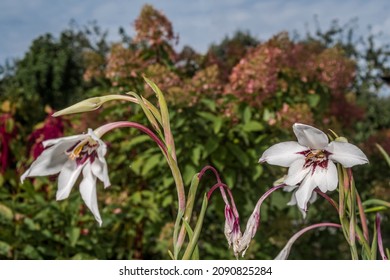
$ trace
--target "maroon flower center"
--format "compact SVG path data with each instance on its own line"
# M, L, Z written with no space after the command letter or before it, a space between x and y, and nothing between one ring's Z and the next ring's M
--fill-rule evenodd
M90 138L85 139L85 140L77 142L76 144L66 151L66 153L71 160L75 160L78 166L84 164L89 158L92 164L93 160L94 161L97 155L97 149L99 145L96 141Z
M328 165L328 159L330 154L328 151L319 149L313 150L308 150L297 153L303 155L305 158L304 168L312 168L312 174L314 173L317 167L324 168L322 169L327 169Z

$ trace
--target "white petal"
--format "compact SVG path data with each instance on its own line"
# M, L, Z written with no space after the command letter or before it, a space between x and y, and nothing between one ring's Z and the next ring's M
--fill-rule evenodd
M30 167L21 177L22 184L26 177L43 176L52 175L60 172L64 164L68 158L67 156L60 147L53 146L43 151L39 157L34 161Z
M356 146L352 144L342 142L332 141L326 149L326 150L332 154L328 157L332 160L340 163L346 168L352 167L352 166L364 164L368 163L368 160L365 154Z
M305 211L307 210L307 204L309 201L312 195L313 190L316 188L316 184L313 178L310 174L308 174L298 189L295 193L297 203L298 207Z
M287 205L292 206L297 205L296 192L294 192L290 200L287 204ZM317 198L317 194L314 192L312 192L312 194L309 200L309 203L313 203L316 199ZM306 212L302 209L298 207L298 208L302 215L304 220L306 217Z
M102 220L99 212L97 200L96 185L96 178L92 173L91 167L90 163L87 163L83 169L83 174L84 178L80 184L80 192L83 199L85 203L90 210L93 214L96 220L99 224L100 225L102 224Z
M293 185L295 186L286 185L288 186L283 187L283 190L287 192L290 192L296 189L297 187L298 189L298 185Z
M287 177L284 181L285 184L292 186L296 185L303 181L303 180L310 170L310 168L304 168L305 160L304 158L300 158L296 160L290 165L290 166Z
M325 148L328 144L328 138L325 133L318 129L311 126L297 123L293 125L293 129L296 136L298 140L298 143L306 147L308 147L312 149L321 149Z
M292 195L290 200L287 204L287 205L292 206L297 204L297 201L295 195L295 191Z
M86 136L84 135L74 135L72 136L64 137L53 139L46 140L42 142L42 144L45 148L46 147L54 145L61 144L69 145L70 147L79 141L83 140Z
M315 202L317 198L317 193L314 191L313 191L310 199L309 200L310 205L311 204Z
M338 177L336 165L331 161L329 159L327 168L322 168L317 166L317 167L313 175L312 175L316 184L322 192L326 193L328 191L332 191L336 189L338 184Z
M89 128L88 131L88 135L99 144L98 153L100 153L100 155L105 156L107 149L106 144L97 136L93 130Z
M107 164L104 157L101 158L97 157L91 165L91 170L94 175L101 181L103 182L105 188L109 187L111 185L110 180L108 175L108 171Z
M296 142L292 141L287 141L289 142L284 142L276 144L267 149L260 158L259 162L266 162L270 164L277 165L285 167L289 167L294 161L305 156L299 153L308 149L302 146Z
M81 165L77 166L76 162L72 160L69 159L64 165L59 176L58 181L58 189L56 194L56 198L57 200L61 200L66 199L69 195L71 191L71 190L83 168L83 165Z

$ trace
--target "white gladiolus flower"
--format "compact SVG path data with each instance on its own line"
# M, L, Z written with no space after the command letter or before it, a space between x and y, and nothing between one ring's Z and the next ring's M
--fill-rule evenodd
M96 183L97 178L103 182L105 188L110 186L110 181L108 175L108 170L106 161L104 157L107 150L106 144L95 134L93 130L89 129L87 134L77 135L44 141L43 145L45 149L39 157L34 161L30 167L21 177L22 184L26 177L45 176L51 175L59 173L58 182L58 189L56 195L56 200L61 200L66 199L80 174L82 172L83 178L80 184L80 191L82 198L87 206L89 208L100 225L102 224L97 202Z
M313 198L313 190L317 187L323 192L332 191L336 189L338 184L338 178L337 169L335 163L339 163L346 168L367 163L368 160L364 153L356 146L352 144L344 142L333 141L329 143L328 138L325 133L318 129L308 125L296 123L293 127L294 132L299 142L292 141L276 144L267 149L260 158L259 162L266 162L271 164L289 168L288 173L284 181L285 184L294 188L297 186L290 204L295 204L304 211L307 211L307 203Z

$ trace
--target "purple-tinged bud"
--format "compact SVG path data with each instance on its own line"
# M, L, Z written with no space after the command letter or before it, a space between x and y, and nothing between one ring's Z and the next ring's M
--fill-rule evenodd
M230 248L233 244L233 249L235 253L238 242L242 236L239 225L239 218L235 216L234 212L229 205L225 205L225 228L224 232ZM235 254L237 257L236 253Z
M260 211L259 207L255 207L255 208L247 223L246 228L244 233L238 242L237 251L235 251L235 255L237 255L242 252L242 256L243 258L248 248L251 241L255 235L257 231L259 225L260 219L259 211Z

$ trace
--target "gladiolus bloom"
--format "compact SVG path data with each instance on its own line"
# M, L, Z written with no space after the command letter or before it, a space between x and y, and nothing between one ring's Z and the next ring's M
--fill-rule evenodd
M59 173L58 182L58 189L56 195L56 200L62 200L67 198L81 172L83 175L83 179L80 184L80 191L82 198L87 206L89 208L100 225L102 224L97 202L96 183L97 178L103 182L105 188L110 186L107 164L104 157L107 149L105 143L95 134L93 130L89 129L87 134L78 135L48 140L42 143L45 149L39 157L34 161L30 167L21 177L22 184L26 177L45 176L51 175Z
M335 141L329 142L328 138L325 133L318 129L308 125L297 123L293 125L293 130L297 138L298 142L290 141L273 145L264 152L259 161L271 164L289 168L288 173L284 181L287 186L297 186L297 190L294 192L292 202L297 204L300 209L307 212L307 204L312 197L313 191L317 187L324 193L335 190L338 184L338 178L337 169L335 163L340 163L343 167L348 168L357 165L368 163L368 160L364 153L356 146L350 143Z

